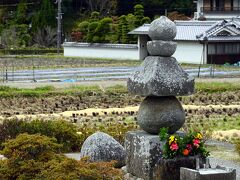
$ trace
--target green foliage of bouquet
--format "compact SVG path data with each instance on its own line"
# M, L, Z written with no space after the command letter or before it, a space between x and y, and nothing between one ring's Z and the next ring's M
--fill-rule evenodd
M169 135L168 133L168 129L166 128L162 128L161 127L159 136L161 141L166 141L163 148L163 158L171 158L187 156L200 156L205 157L209 156L209 152L206 149L203 138L202 134L198 132L191 132L182 137L178 135L172 134L174 135Z

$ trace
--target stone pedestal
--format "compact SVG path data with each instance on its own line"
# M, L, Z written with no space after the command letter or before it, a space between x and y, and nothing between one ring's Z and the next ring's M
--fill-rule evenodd
M158 135L153 135L148 133L144 131L133 131L127 133L125 140L126 158L126 164L127 172L139 178L146 180L159 179L159 177L164 177L168 176L171 177L176 177L170 174L177 173L179 180L180 174L180 167L184 167L195 168L195 157L189 158L172 159L168 160L162 159L162 149L165 142L161 142ZM175 133L179 136L184 136L183 132L179 131ZM162 180L168 180L167 178Z
M125 139L125 146L127 154L126 155L126 159L127 171L133 175L139 178L143 178L145 180L149 180L153 178L153 169L158 160L161 158L161 151L163 144L159 139L159 135L152 135L147 133L143 131L137 131L133 132L128 132Z

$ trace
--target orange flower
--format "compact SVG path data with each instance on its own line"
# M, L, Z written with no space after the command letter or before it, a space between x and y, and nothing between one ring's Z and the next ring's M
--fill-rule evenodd
M182 153L183 153L184 156L188 156L190 152L188 149L184 149Z

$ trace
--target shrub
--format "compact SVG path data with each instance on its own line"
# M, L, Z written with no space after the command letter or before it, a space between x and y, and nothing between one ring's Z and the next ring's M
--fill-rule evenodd
M93 22L89 24L88 29L87 41L89 42L93 42L93 37L95 36L96 30L99 24L98 22Z
M89 163L86 158L79 161L69 159L62 155L58 154L58 150L61 145L56 143L56 139L47 137L46 136L36 135L20 134L16 139L10 140L4 143L4 148L2 152L8 159L0 161L0 179L31 179L35 180L46 179L52 180L59 179L121 179L121 172L118 170L113 168L114 162L110 162Z
M94 11L91 13L90 20L93 21L98 21L100 17L100 13L96 11Z
M142 22L141 20L141 24L151 23L151 19L148 17L143 17Z
M71 159L66 158L60 162L56 160L49 161L46 165L45 163L43 170L37 175L36 179L43 179L54 180L59 178L60 177L63 179L90 179L95 180L95 179L99 180L106 179L104 180L118 179L122 179L122 175L120 171L120 170L113 168L113 167L115 163L113 162L103 162L89 163L86 159L82 159L78 161Z
M82 142L84 141L83 137L77 134L77 129L75 125L64 120L52 121L34 120L29 122L21 120L13 119L11 120L4 120L2 124L0 124L0 143L4 142L8 139L12 139L14 138L21 133L36 134L38 133L45 136L52 137L56 138L58 143L62 144L61 151L64 152L75 151L79 151L81 147Z
M4 29L2 33L2 43L8 47L25 47L29 44L31 40L31 36L29 34L28 26L25 24L22 24L18 25L11 25L8 29Z
M44 27L40 29L38 29L34 36L33 40L38 46L43 47L54 47L56 45L57 39L57 34L55 29L50 27L51 26L47 26L45 27Z
M111 33L111 25L113 21L111 18L106 18L108 17L101 19L96 29L96 36L100 37L99 38L99 42L103 42L103 43L107 42L107 38L106 38L109 33Z
M58 148L60 148L60 145L56 143L56 139L44 136L36 135L21 134L15 139L9 140L3 144L4 148L1 153L9 159L2 161L0 161L1 165L0 173L0 177L4 177L4 179L31 179L42 170L44 163L45 163L53 159L57 159Z

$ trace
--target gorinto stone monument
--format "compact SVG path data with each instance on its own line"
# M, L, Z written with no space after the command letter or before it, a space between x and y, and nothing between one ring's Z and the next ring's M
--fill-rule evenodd
M152 40L147 43L147 48L150 56L146 57L141 65L139 70L135 72L128 80L127 84L129 92L133 94L144 96L146 97L141 104L139 110L137 118L138 123L144 131L130 132L126 135L125 146L127 152L126 163L128 172L135 176L145 179L154 179L154 167L161 156L162 143L160 141L158 135L157 135L162 127L168 127L170 133L174 133L181 128L185 121L185 113L181 104L175 96L189 95L194 93L194 79L187 74L178 64L177 60L172 56L177 48L177 44L173 40L177 33L175 24L165 16L162 16L151 23L149 31L149 36Z

